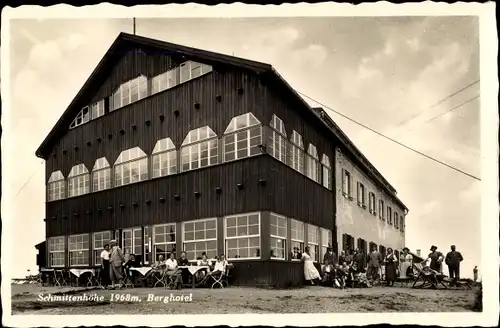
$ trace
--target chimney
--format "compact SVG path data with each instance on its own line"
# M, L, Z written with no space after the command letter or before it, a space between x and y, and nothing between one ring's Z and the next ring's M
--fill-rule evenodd
M419 257L421 257L421 250L419 249L416 250L416 255Z

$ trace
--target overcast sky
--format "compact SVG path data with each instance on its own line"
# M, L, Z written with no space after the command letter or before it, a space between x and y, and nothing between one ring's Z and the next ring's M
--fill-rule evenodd
M436 116L479 95L479 83L431 108L437 102L467 85L479 79L479 52L478 19L473 17L436 17L350 18L331 17L327 18L173 19L137 19L137 34L149 37L265 62L272 64L295 89L362 123L422 152L476 176L480 176L479 98L439 118L426 122ZM132 31L132 19L82 20L33 20L11 20L10 38L11 120L3 123L9 125L11 134L3 136L15 143L15 152L3 155L4 170L10 169L4 188L4 201L8 201L16 222L14 236L23 256L18 258L14 274L23 275L28 268L35 269L35 244L44 240L45 183L43 166L34 153L119 33ZM462 276L471 276L473 265L480 265L480 187L479 182L396 145L331 112L331 116L367 157L397 190L399 196L410 210L406 220L406 244L413 250L420 248L426 255L432 243L445 253L453 243L464 256ZM34 176L18 196L13 197L35 171ZM406 124L399 124L418 114Z

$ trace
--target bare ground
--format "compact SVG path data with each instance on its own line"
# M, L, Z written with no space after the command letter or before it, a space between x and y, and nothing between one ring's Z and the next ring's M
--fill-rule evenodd
M215 314L238 313L294 313L385 312L461 312L470 311L474 292L470 290L422 290L407 288L376 287L368 289L352 289L340 290L331 288L311 286L298 289L284 290L275 290L233 287L224 289L185 289L178 291L172 291L161 288L139 288L110 291L101 289L87 290L76 290L72 288L39 287L27 285L12 285L12 314L164 314ZM103 301L69 302L56 301L44 302L38 299L39 292L45 295L70 293L74 295L93 294L104 297ZM149 295L168 297L181 295L187 297L192 293L192 301L180 302L170 301L164 304L163 300L147 301ZM126 296L137 296L136 300L111 301L111 293Z

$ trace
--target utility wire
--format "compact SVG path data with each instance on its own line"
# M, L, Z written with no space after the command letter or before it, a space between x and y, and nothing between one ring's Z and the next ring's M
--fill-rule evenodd
M455 106L448 110L442 113L427 120L422 123L423 124L430 122L448 113L460 108L461 107L467 104L480 97L480 95L478 95L474 97L456 106Z
M325 108L362 127L382 137L405 148L426 158L435 162L467 176L476 180L481 181L481 179L475 176L460 169L454 167L446 163L434 158L419 151L406 145L383 134L355 120L341 113L310 97L302 93L297 91L301 95L319 104Z
M24 184L16 194L14 197L14 199L20 194L29 183L34 176L38 173L38 168L35 169L35 170ZM43 164L44 163L43 159L42 162L39 164Z
M410 117L396 124L395 129L396 129L410 121L419 116L423 113L430 109L432 109L441 104L447 100L460 93L480 82L480 79L478 79L453 93L440 100L434 104L422 111L416 113Z

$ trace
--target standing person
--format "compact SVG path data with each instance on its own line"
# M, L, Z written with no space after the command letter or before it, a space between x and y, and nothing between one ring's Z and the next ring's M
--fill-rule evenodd
M409 250L407 247L403 247L403 252L400 257L400 278L404 279L408 279L409 277L409 273L411 272L412 268L412 264L413 258L411 254L409 254Z
M373 246L372 251L369 255L368 258L367 273L367 277L371 284L373 285L374 281L379 279L380 262L382 261L382 257L380 253L380 252L377 251L377 246Z
M345 260L349 266L351 266L353 262L354 254L353 256L353 251L349 249L346 251L346 255Z
M323 282L327 282L327 280L333 280L335 268L334 267L337 262L337 258L335 253L333 252L333 248L329 247L327 247L327 251L324 256L323 261L324 266L323 267L323 276L324 274Z
M117 240L112 240L110 243L111 247L110 262L110 272L111 284L112 282L111 288L115 288L117 281L119 288L123 288L123 270L122 263L125 261L123 253L121 249L117 244Z
M387 285L390 286L394 286L394 282L396 281L397 275L397 257L393 254L393 249L389 247L387 250L387 254L385 258L386 266L386 277Z
M438 271L436 272L442 273L442 270L441 265L444 258L444 256L441 252L437 251L437 246L433 245L432 244L431 249L430 248L431 253L429 253L428 258L423 262L427 262L430 258L430 263L429 267L433 270Z
M360 248L356 248L353 260L354 263L356 263L358 270L361 274L361 272L365 272L366 264L366 257L362 250Z
M304 273L305 279L306 281L310 281L311 285L314 285L314 280L316 279L320 279L320 275L318 271L314 265L313 260L311 259L309 246L305 247L305 251L302 255L302 260L304 264Z
M460 262L464 260L460 252L456 251L456 247L455 245L451 245L451 251L447 253L445 260L445 262L448 266L449 272L449 276L452 281L450 284L452 286L454 285L458 287L458 281L460 278Z
M339 256L339 261L338 261L341 266L345 261L346 263L346 254L345 250L342 250Z
M102 264L101 263L102 269L102 274L100 275L102 278L102 282L101 280L102 285L104 288L108 287L110 278L110 253L109 244L105 244L103 250L100 255Z
M476 265L473 270L473 275L474 283L476 283L478 279L478 269Z

